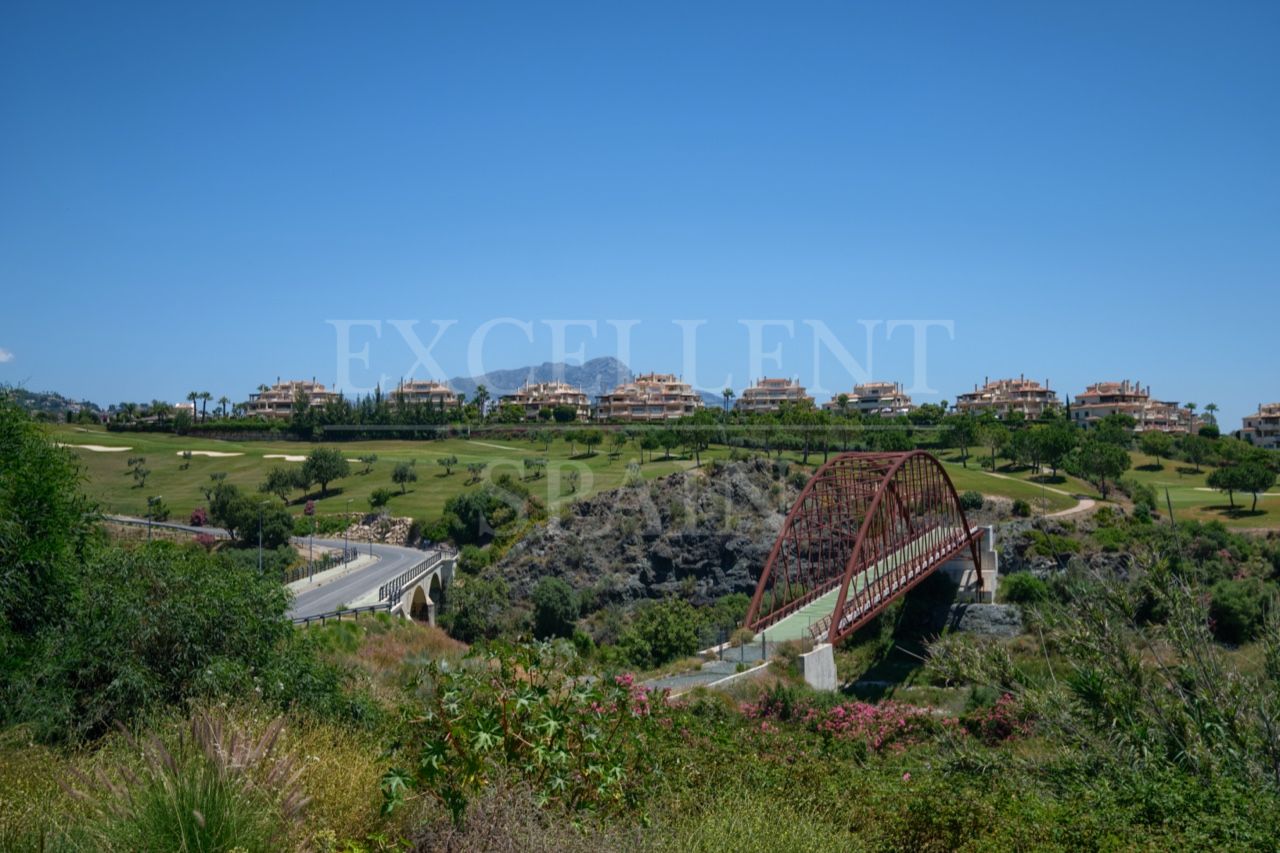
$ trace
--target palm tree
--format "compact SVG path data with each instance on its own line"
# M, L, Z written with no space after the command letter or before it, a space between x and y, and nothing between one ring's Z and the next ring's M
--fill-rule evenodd
M477 405L481 418L484 418L485 403L491 398L487 387L483 384L478 384L472 401Z
M724 411L727 416L729 403L735 396L734 391L730 388L727 387L723 389L722 394L724 402Z
M227 396L223 395L217 401L221 411L221 417L224 418L227 416L228 406L231 401Z
M1204 407L1204 410L1208 416L1209 421L1216 424L1216 412L1220 409L1215 403L1211 402Z
M202 391L199 396L202 402L201 409L201 421L207 420L207 404L212 398L212 394L207 391Z
M200 393L196 391L190 391L186 398L192 405L192 415L194 420L196 413L196 404L200 397Z
M1193 428L1195 417L1195 412L1198 404L1194 402L1187 402L1185 406L1189 413L1189 422L1188 426L1189 430Z

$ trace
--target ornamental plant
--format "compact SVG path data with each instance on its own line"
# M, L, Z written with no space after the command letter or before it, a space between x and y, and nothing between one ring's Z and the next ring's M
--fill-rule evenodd
M837 740L862 742L870 751L900 750L910 745L925 741L945 730L954 729L959 725L956 719L935 716L929 709L892 701L875 704L853 701L822 708L805 699L796 699L786 690L774 690L762 697L758 702L741 705L741 711L747 718L761 721L763 731L769 720L796 722L814 733Z
M570 811L618 812L637 803L644 787L651 787L658 772L650 744L671 725L665 693L655 697L636 684L630 674L601 679L587 676L571 643L564 641L523 646L495 645L473 653L455 668L442 661L427 664L422 674L423 696L420 716L413 721L404 764L385 773L381 783L386 814L414 796L432 796L445 807L456 825L462 826L468 804L492 782L503 775L519 777L536 792L540 805L555 805Z

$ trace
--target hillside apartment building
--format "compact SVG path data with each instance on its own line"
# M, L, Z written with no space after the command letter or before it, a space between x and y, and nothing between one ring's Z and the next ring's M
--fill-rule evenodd
M689 385L671 374L652 373L636 376L632 382L619 385L611 392L599 398L596 413L596 418L640 422L665 421L691 415L703 408L702 398Z
M1071 420L1079 426L1090 427L1111 414L1127 415L1135 419L1135 431L1159 431L1171 433L1190 433L1199 427L1202 421L1187 408L1179 406L1177 402L1152 399L1150 386L1143 387L1140 382L1124 380L1117 382L1098 382L1088 386L1085 391L1075 396L1071 406Z
M974 391L958 394L954 407L959 412L979 415L990 411L1000 418L1004 418L1015 412L1020 412L1030 419L1039 418L1047 409L1059 407L1061 403L1056 393L1050 389L1048 379L1044 385L1023 376L1017 378L991 380L986 378L982 387L975 386Z
M573 407L577 420L587 420L590 416L590 398L581 388L562 382L552 382L527 383L515 392L501 397L500 401L501 405L513 405L522 409L525 419L530 420L537 419L541 410L565 406Z
M904 392L901 383L896 382L878 381L855 385L847 397L846 405L847 411L867 415L893 417L907 414L913 407L911 397ZM822 408L832 411L841 410L840 395L836 394Z
M779 411L784 403L795 405L814 402L812 397L807 394L805 388L796 381L782 378L766 378L760 379L753 385L745 389L734 405L735 410L744 413L767 413Z

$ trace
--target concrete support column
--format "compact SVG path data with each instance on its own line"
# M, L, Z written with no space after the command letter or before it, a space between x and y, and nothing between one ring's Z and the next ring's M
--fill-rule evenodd
M834 691L838 688L838 679L834 661L833 648L828 642L818 645L811 651L800 656L800 661L803 678L807 684L817 690Z

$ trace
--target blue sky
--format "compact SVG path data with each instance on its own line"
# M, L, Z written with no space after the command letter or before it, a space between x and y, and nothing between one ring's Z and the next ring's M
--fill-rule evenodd
M516 326L497 325L482 351L486 368L538 363L553 354L549 321L596 320L598 335L570 326L568 351L617 355L613 320L632 320L631 367L687 372L677 320L699 321L695 378L705 386L744 385L752 373L746 320L792 321L794 334L769 326L761 340L782 357L763 371L814 382L812 319L825 322L866 370L864 321L948 320L929 334L926 399L950 398L988 376L1028 373L1071 395L1095 379L1140 378L1162 398L1218 403L1229 428L1258 401L1280 399L1275 330L1280 307L1280 5L1273 3L725 3L85 4L19 1L5 5L0 50L0 380L99 400L179 398L193 388L238 398L279 376L338 378L335 319L383 321L368 367L351 366L355 385L405 372L416 360L388 319L417 320L425 343L435 320L456 320L432 352L446 374L468 373L467 345L483 322L508 317L534 324L532 344ZM886 339L882 323L873 341L872 376L911 382L916 365L909 328ZM824 350L819 384L831 392L854 378Z

